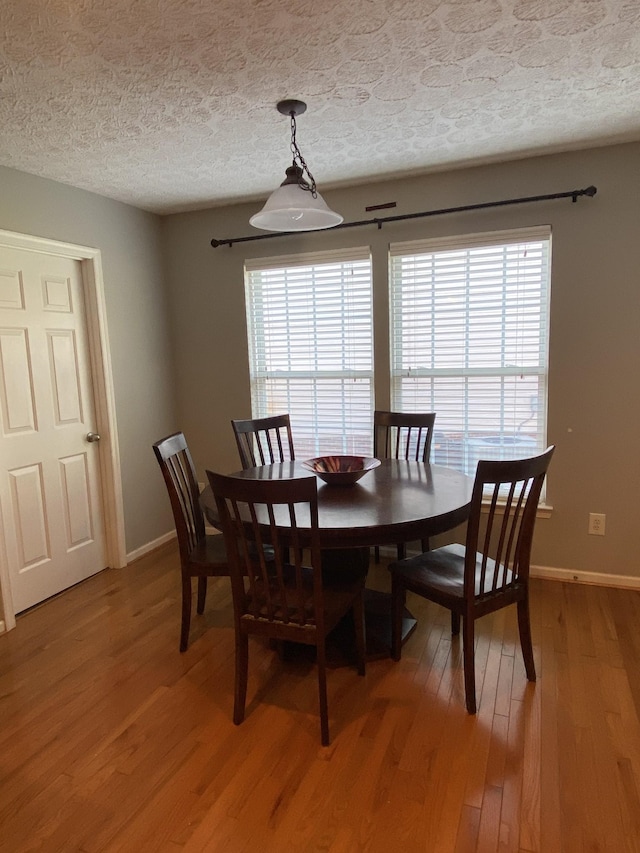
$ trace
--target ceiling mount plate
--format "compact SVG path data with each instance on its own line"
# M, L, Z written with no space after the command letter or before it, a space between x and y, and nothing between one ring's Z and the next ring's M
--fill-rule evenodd
M307 107L306 103L299 100L291 99L286 99L277 103L277 109L281 114L289 116L297 116L302 114L306 111Z

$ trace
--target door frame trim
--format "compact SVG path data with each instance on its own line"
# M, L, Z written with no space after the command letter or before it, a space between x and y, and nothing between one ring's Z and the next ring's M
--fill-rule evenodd
M69 258L80 262L85 303L85 319L88 337L90 366L94 397L96 425L101 437L99 445L99 466L102 490L101 496L103 516L106 566L121 568L127 565L121 471L116 416L116 412L102 268L101 250L10 231L0 230L0 246ZM10 630L16 623L6 554L3 547L0 551L0 590L5 630Z

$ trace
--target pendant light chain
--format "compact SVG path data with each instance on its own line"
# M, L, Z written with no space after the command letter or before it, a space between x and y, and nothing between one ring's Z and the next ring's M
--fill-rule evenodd
M291 127L291 149L293 156L293 161L294 165L298 164L303 171L298 184L303 190L310 191L313 198L317 198L316 182L304 158L301 153L296 141L296 122L295 113L290 111ZM304 177L305 172L310 180L307 182Z
M307 106L304 102L296 99L286 99L278 102L276 106L279 114L290 118L291 133L290 150L294 161L285 169L285 180L271 194L260 211L249 218L250 225L261 230L282 233L320 230L334 227L343 221L343 217L329 208L316 186L315 180L298 146L296 139L296 117L306 112Z

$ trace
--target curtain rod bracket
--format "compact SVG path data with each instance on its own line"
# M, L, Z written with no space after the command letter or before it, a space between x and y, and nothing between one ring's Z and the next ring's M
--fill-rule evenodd
M575 203L580 196L594 197L598 190L593 184L583 189L543 195L518 198L492 202L488 202L407 214L342 223L329 229L333 231L346 228L375 224L380 231L385 223L401 221L431 216L435 216L518 204L569 198ZM213 238L210 245L215 248L225 244L230 247L235 243L240 243L294 235L307 232L276 232L264 234L219 240Z

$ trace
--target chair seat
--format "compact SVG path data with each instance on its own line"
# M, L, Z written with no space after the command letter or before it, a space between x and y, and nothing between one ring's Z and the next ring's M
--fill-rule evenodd
M189 555L189 564L192 569L201 569L203 574L211 576L217 574L218 569L221 576L229 574L226 551L224 543L224 537L220 534L207 534L204 539L197 543Z
M268 608L267 601L271 601L272 618L285 622L298 619L295 614L298 609L300 592L303 596L303 611L307 624L315 624L314 609L314 595L312 571L303 569L304 581L301 589L297 589L295 582L286 581L283 585L284 593L289 599L287 603L283 603L283 597L275 578L270 584L270 593L267 597L262 580L255 583L257 602L252 603L249 593L245 598L245 608L251 615L244 614L243 619L255 619L268 618ZM364 587L364 577L359 579L340 582L335 580L328 584L324 583L324 594L323 598L325 626L328 630L340 620L350 605L357 590ZM289 567L285 566L285 577Z
M449 545L391 564L389 568L396 575L402 578L403 585L409 589L430 590L438 593L440 597L463 600L464 594L464 576L465 548L461 545ZM483 595L491 595L493 588L495 562L489 559L487 561ZM476 583L475 596L479 595L480 574L482 555L476 553ZM512 572L507 569L507 576L504 586L511 582ZM503 587L501 574L498 585Z

